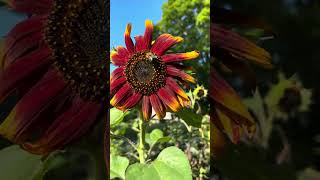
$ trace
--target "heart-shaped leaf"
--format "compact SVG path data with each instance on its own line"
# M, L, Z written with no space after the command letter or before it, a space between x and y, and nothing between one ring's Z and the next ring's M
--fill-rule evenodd
M184 108L182 109L176 113L178 117L179 117L183 120L190 126L198 127L199 128L201 127L202 117L201 115L197 114L196 113L191 110L193 109L188 108Z
M126 168L127 168L129 164L129 160L125 157L123 157L111 154L110 157L110 176L111 180L113 178L119 177L120 178L125 179L125 174Z
M180 179L187 180L192 179L192 174L190 165L186 156L181 150L176 147L172 146L164 149L158 156L157 159L150 164L139 164L137 163L129 166L126 172L126 180L157 180Z
M123 121L124 117L129 113L128 111L124 112L120 110L116 109L118 108L113 108L111 109L110 110L110 127L112 128L116 126Z

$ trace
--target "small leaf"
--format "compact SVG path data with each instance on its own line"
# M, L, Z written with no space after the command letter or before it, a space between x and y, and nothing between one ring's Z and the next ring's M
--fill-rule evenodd
M0 166L0 179L3 180L31 180L36 169L37 170L41 165L41 156L34 155L27 152L23 150L18 146L17 145L13 145L13 146L8 147L0 151L0 157L1 161Z
M193 110L188 108L184 108L182 109L176 113L178 117L179 117L183 120L190 126L198 127L199 128L201 127L202 117L201 115L197 114L196 113L192 111Z
M157 141L163 137L163 132L159 129L154 129L151 133L146 135L147 136L146 138L146 142L151 146L155 144L156 142L157 144Z
M187 180L192 179L192 174L190 165L186 156L181 150L176 147L172 146L164 149L158 156L157 159L150 164L139 164L137 163L129 166L126 173L126 180L151 180L149 179L158 180L163 180L174 179L181 180L179 179Z
M110 124L111 128L115 127L116 126L123 121L124 117L130 112L126 111L128 112L124 112L120 110L116 109L118 108L113 108L111 109L110 110Z
M110 157L110 176L111 180L113 178L119 177L120 178L125 179L125 172L129 164L129 160L125 157L118 156L111 154Z

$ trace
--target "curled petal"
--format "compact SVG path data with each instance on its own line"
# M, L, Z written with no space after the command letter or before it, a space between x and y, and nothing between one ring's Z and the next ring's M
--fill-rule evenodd
M152 107L154 110L156 114L159 119L163 119L165 117L165 113L166 114L164 105L162 104L159 98L156 94L152 94L154 95L149 96L151 105L152 105Z
M147 96L143 96L142 103L142 111L144 120L147 121L150 119L151 115L152 108L150 102L150 98Z
M134 45L132 40L130 36L131 34L131 24L127 24L125 32L125 42L127 49L129 53L133 53L134 51Z
M271 59L271 55L266 51L262 48L259 47L245 38L231 31L218 26L218 25L213 24L211 27L212 46L215 48L220 48L225 50L229 52L233 56L238 59L246 59L251 61L266 68L272 68Z
M124 103L125 104L120 107L119 108L119 109L124 110L130 109L136 105L140 100L142 96L140 93L135 93L129 97Z
M166 84L177 94L186 99L189 99L187 95L184 91L184 90L179 87L179 86L172 78L168 77L166 81Z
M132 90L129 84L127 83L123 85L116 93L110 101L110 104L115 107L118 107L120 102L126 97L129 95L127 94L131 94Z
M16 11L31 14L45 14L49 13L53 4L53 0L14 0L9 0L9 6L13 8Z
M176 44L182 41L184 39L181 37L175 37L169 34L163 34L159 36L154 43L151 48L151 51L156 54L156 55L161 56L171 47Z
M172 111L177 112L181 107L179 102L173 92L168 89L168 87L163 87L158 90L157 94L164 104L166 104Z
M191 106L191 102L189 98L187 99L182 97L178 95L177 97L179 102L182 107L190 107Z
M115 65L120 66L124 66L128 60L129 54L128 50L122 46L118 46L115 51L111 51L110 56L111 62Z
M192 51L190 52L185 53L171 54L166 54L162 56L162 60L167 63L173 62L177 62L181 61L190 60L197 58L199 56L199 52L197 51Z
M167 73L172 76L180 77L182 80L187 81L193 83L195 83L196 82L194 78L190 75L181 70L178 69L173 66L169 65L167 67Z
M151 44L152 39L153 27L152 21L148 20L146 20L145 23L145 27L146 27L144 35L144 43L143 50L145 49L149 49Z

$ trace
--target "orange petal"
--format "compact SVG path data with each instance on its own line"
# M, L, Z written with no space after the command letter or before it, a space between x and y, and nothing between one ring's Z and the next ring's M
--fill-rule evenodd
M144 120L148 121L150 119L151 115L152 108L150 102L150 98L148 96L144 96L142 102L142 111Z
M158 37L153 45L152 44L151 51L159 56L162 56L169 48L178 43L182 41L184 39L181 37L175 37L169 34L163 34Z
M193 51L185 53L171 54L166 54L162 56L162 61L167 62L165 63L173 62L177 62L181 61L190 60L197 58L199 56L199 52L197 51Z
M134 51L134 45L132 40L130 36L131 34L131 27L132 27L130 23L128 24L127 24L125 32L125 42L127 49L129 53L133 53Z

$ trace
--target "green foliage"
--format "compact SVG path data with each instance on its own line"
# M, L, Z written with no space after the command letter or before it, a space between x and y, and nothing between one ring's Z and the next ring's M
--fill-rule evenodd
M124 117L128 114L128 112L124 112L120 110L116 109L118 108L113 108L111 109L110 110L110 127L112 128L116 126L123 121Z
M181 150L176 147L169 147L163 150L162 150L156 160L149 164L134 164L129 166L126 175L126 180L148 180L152 179L156 180L179 179L187 180L192 179L192 175L190 166L187 158Z
M0 166L0 179L7 180L32 180L33 177L35 172L41 165L41 157L39 156L33 155L23 150L18 146L17 145L13 145L1 150L0 153L0 157L1 161Z
M175 114L179 117L184 121L190 126L196 127L200 128L201 127L202 115L196 114L192 109L188 108L184 108L182 109L178 112Z
M123 157L111 154L110 157L110 179L118 177L124 179L125 179L125 172L129 164L129 160L125 157Z

